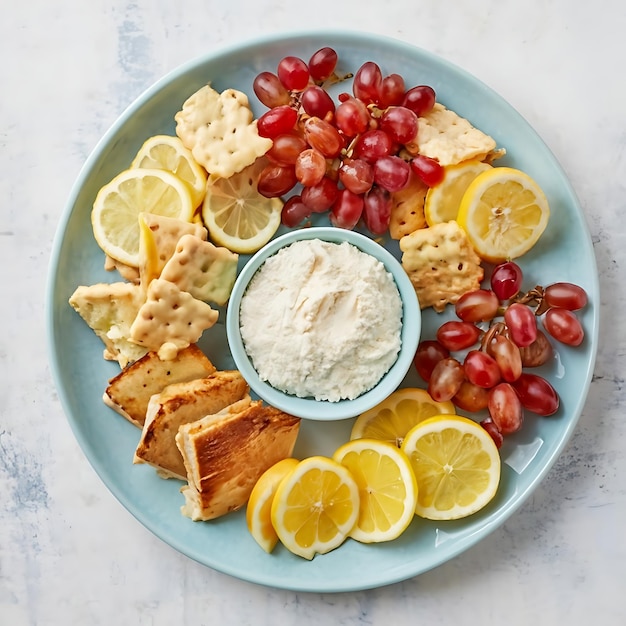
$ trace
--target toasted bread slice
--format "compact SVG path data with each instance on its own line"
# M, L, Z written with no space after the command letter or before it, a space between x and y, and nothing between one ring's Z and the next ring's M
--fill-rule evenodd
M139 428L143 428L148 404L151 396L160 392L169 384L206 377L216 371L215 367L202 351L194 343L180 351L174 359L168 360L161 360L156 352L149 352L110 380L103 396L104 402Z
M148 404L142 435L135 453L134 463L148 463L157 468L159 475L165 478L175 477L185 480L186 472L182 457L175 443L175 437L181 425L193 422L205 416L214 414L241 399L249 392L249 386L237 370L217 371L207 377L168 385L162 392L152 396Z
M252 401L241 411L239 402L215 415L207 416L193 423L181 426L176 437L176 443L183 458L187 474L188 484L181 489L186 501L181 513L195 521L213 519L239 509L246 504L253 487L264 471L280 460L291 456L299 429L300 419L257 401Z

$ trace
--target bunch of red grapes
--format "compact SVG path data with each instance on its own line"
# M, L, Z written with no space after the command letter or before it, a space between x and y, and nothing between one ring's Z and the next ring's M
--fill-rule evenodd
M381 235L388 229L392 206L391 194L407 187L412 171L431 187L443 179L443 169L437 161L416 153L414 145L418 130L418 118L431 110L435 103L435 92L430 86L420 85L407 89L403 78L398 74L384 75L375 62L365 62L355 73L351 93L340 93L336 104L325 87L343 80L335 73L338 57L334 49L326 47L315 52L307 62L295 56L284 57L278 64L276 73L265 71L254 77L253 88L260 102L270 109L258 119L258 134L274 141L267 155L269 163L259 176L258 191L266 197L282 197L300 184L301 192L295 193L285 202L281 220L287 227L295 227L314 213L330 212L330 222L337 226L352 229L362 219L372 234Z
M525 370L543 365L553 357L554 351L550 338L568 346L579 346L584 338L584 330L575 312L587 305L587 295L583 288L571 283L557 282L545 288L538 286L524 294L520 292L523 278L522 269L515 263L510 261L496 265L490 278L491 289L480 289L466 293L454 304L458 320L444 322L437 331L436 339L423 341L419 344L414 361L418 373L428 384L428 392L437 401L451 401L464 411L475 412L487 409L489 416L480 422L500 448L504 437L522 428L524 409L545 417L554 414L559 406L559 396L551 384L543 377Z

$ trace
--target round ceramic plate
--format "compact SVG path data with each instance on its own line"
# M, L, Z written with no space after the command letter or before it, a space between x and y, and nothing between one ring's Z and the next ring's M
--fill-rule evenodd
M311 33L264 39L233 47L186 64L155 84L127 109L98 145L80 173L60 223L52 254L47 295L51 366L64 409L83 451L107 487L142 524L178 551L210 567L239 578L274 587L308 591L333 592L371 588L410 578L445 562L469 548L504 522L526 499L550 469L575 428L587 394L596 353L599 302L597 272L589 232L573 190L554 156L523 118L487 86L451 64L424 51L394 40L354 33ZM546 192L552 211L550 223L539 243L521 260L527 287L563 280L578 283L587 290L591 302L580 315L587 334L583 345L575 349L559 348L556 360L542 369L562 398L560 411L550 419L528 416L521 432L507 439L502 449L503 471L498 495L484 510L468 518L452 522L429 522L417 518L397 541L369 546L350 540L331 553L306 561L278 547L268 556L248 534L243 510L211 522L193 522L181 515L180 481L160 479L151 467L131 463L140 432L101 402L107 380L118 372L117 364L102 360L102 343L67 303L76 286L120 279L103 269L104 256L93 238L90 223L91 206L99 188L127 166L145 139L159 133L174 134L174 116L188 96L209 81L217 91L232 87L247 92L256 115L264 111L253 94L252 82L257 72L274 69L285 54L307 58L322 46L331 46L339 52L339 72L355 72L364 61L376 61L385 73L401 73L408 85L429 84L436 89L438 100L493 136L508 155L498 163L520 168L536 179ZM303 422L295 455L329 454L349 437L351 420L340 422ZM206 332L200 344L219 369L233 367L225 337L223 313L220 324ZM426 310L423 319L422 337L432 337L437 326L448 316ZM402 384L424 386L412 370ZM387 245L395 255L399 254L396 242Z

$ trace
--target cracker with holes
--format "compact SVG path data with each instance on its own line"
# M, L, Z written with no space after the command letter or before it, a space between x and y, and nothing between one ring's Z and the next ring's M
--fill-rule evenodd
M476 128L466 119L461 117L441 104L437 102L429 113L418 119L418 132L416 142L407 148L410 152L424 155L437 160L443 166L454 164L470 159L483 160L489 155L502 155L503 151L496 152L496 143L494 139Z
M415 174L411 174L409 184L403 189L392 194L392 206L389 227L389 232L392 239L398 240L405 235L419 229L425 228L427 224L424 214L424 206L426 195L428 188Z
M146 301L141 307L130 329L130 338L133 342L159 354L161 358L167 360L175 357L178 351L198 341L204 330L210 328L217 322L218 314L210 305L194 297L169 281L158 278L152 281L148 287Z
M202 240L192 235L184 235L179 241L173 254L164 267L161 273L161 278L177 285L182 291L186 291L197 299L222 305L226 304L230 296L237 274L238 255L223 247L217 247L210 242Z
M176 133L184 144L192 152L193 158L212 175L227 178L242 170L268 151L272 145L272 141L258 134L257 123L249 106L248 96L236 89L227 89L220 93L207 84L184 102L182 109L175 115Z
M454 303L465 293L479 288L485 272L480 264L480 259L473 249L465 233L454 220L434 225L429 228L418 230L401 238L399 244L402 254L402 264L416 291L421 308L432 307L435 311L442 312L448 303Z

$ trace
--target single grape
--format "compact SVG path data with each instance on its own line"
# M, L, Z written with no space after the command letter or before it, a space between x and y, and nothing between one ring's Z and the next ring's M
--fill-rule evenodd
M544 292L544 301L551 307L558 307L572 311L579 310L586 306L587 302L587 294L583 288L575 284L564 282L560 282L547 286Z
M301 152L307 149L307 145L303 137L295 133L287 133L276 136L273 140L273 145L265 155L274 163L285 166L291 165L295 165L297 158Z
M488 404L488 390L482 387L476 385L465 379L456 394L451 400L457 407L469 412L477 412L486 409Z
M323 47L312 55L308 63L308 67L311 77L316 81L325 81L332 75L336 67L338 59L337 53L333 48L327 47Z
M356 194L363 194L369 191L373 185L374 177L373 167L365 160L344 158L339 168L339 181L349 190Z
M458 351L466 349L470 347L476 343L481 332L479 328L472 323L459 321L447 321L438 328L436 335L437 340L450 351Z
M475 349L468 352L465 358L463 366L466 378L475 385L488 389L493 387L501 381L501 373L495 359L483 351Z
M411 88L407 91L402 102L402 106L411 109L419 118L431 111L435 103L436 97L435 91L429 86L422 85Z
M405 90L405 81L401 75L395 73L384 77L381 83L379 106L382 109L392 106L396 106L401 105L404 98Z
M394 143L390 136L382 130L376 129L367 130L358 137L355 142L353 148L353 157L363 159L371 163L375 163L378 159L392 154Z
M335 126L347 137L352 138L368 129L370 121L370 115L368 109L362 101L356 98L349 98L340 103L335 112Z
M260 136L273 139L279 135L290 132L296 124L298 117L296 110L288 105L282 105L273 108L266 112L258 119L257 126L258 132Z
M560 402L558 394L552 385L544 377L525 372L512 384L523 406L530 411L542 416L549 416L554 414L558 410Z
M549 361L554 355L554 350L552 345L544 332L537 328L537 336L534 342L528 346L519 348L521 358L523 367L538 367Z
M289 191L296 185L297 181L294 167L282 166L270 163L261 172L257 184L257 188L260 194L266 197L279 197L285 194Z
M282 85L288 90L302 90L308 85L310 74L306 63L300 58L293 56L285 56L279 63L277 69L277 75Z
M422 155L416 155L410 162L411 168L416 175L421 179L423 183L430 187L436 186L442 182L444 178L445 172L444 168L435 159Z
M307 187L315 185L321 182L325 175L327 163L325 157L317 150L313 148L309 148L304 150L297 155L295 166L295 175L297 179L303 186Z
M281 221L286 227L293 228L297 226L310 216L311 211L303 202L300 195L294 195L287 200L282 208L281 217Z
M276 75L268 71L264 71L257 75L253 82L253 89L260 102L269 108L275 108L284 105L289 105L291 98L290 93L282 84Z
M495 444L498 449L502 446L504 439L502 434L494 422L489 416L480 422L480 424L492 438Z
M381 98L382 80L382 74L379 66L375 63L370 61L363 64L358 70L355 75L353 83L353 92L355 97L359 99L365 104L377 104Z
M311 85L304 90L301 96L300 102L304 110L309 116L318 117L322 119L326 119L335 112L335 105L331 97L322 87L315 85Z
M504 436L511 434L520 430L522 426L524 414L522 404L516 392L510 383L503 382L497 385L489 391L488 409L489 415L499 431Z
M344 147L344 141L338 131L333 125L326 121L316 117L312 117L307 119L304 125L304 131L305 139L310 146L320 152L324 157L331 158L336 158Z
M455 304L455 311L457 316L463 321L472 322L488 321L493 319L497 315L499 307L499 302L497 297L493 291L483 289L479 289L463 294Z
M513 303L507 307L504 313L504 320L507 326L510 337L515 344L519 347L525 347L531 345L535 340L537 336L537 331L536 318L531 308L524 304L520 303Z
M347 189L340 189L338 193L337 197L331 209L330 218L331 223L335 226L350 230L354 228L359 221L363 212L364 204L363 196L355 194Z
M440 402L451 400L458 392L465 378L464 368L459 361L451 357L447 357L437 362L431 374L428 384L428 392L435 401Z
M584 338L584 331L582 326L575 313L565 308L553 307L546 312L543 318L543 324L547 332L558 341L569 346L577 346L581 344Z
M392 204L391 196L389 192L377 186L373 186L366 194L364 198L364 207L363 216L365 224L369 231L375 235L382 235L388 231L391 216Z
M414 364L419 375L425 382L429 381L433 370L436 364L441 360L450 356L449 351L437 341L433 340L423 340L418 345L414 359Z
M512 382L518 379L522 372L523 365L519 347L506 337L504 335L498 334L490 341L486 347L487 353L494 358L497 363L503 379L508 382Z
M388 107L380 119L380 129L389 134L392 139L401 144L407 144L415 140L418 130L418 119L416 114L408 108L401 106Z
M410 171L410 167L408 163L399 157L394 155L379 158L374 164L374 179L375 183L392 193L399 191L406 187L409 181Z
M332 206L336 199L338 194L338 187L336 182L327 176L324 176L320 182L315 185L309 186L303 189L301 194L302 200L313 213L322 213L329 210Z
M508 300L514 297L519 293L523 279L523 274L521 268L515 262L509 261L497 265L493 271L490 280L492 289L496 295L501 300Z

